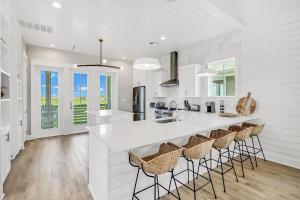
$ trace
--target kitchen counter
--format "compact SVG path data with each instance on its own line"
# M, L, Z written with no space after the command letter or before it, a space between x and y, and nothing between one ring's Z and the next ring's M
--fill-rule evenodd
M157 123L156 121L160 120L150 116L148 119L140 121L132 121L131 117L132 113L121 111L115 111L112 113L108 113L112 123L106 123L87 127L90 133L94 134L106 144L111 151L118 152L128 150L147 145L172 140L177 138L195 134L213 129L225 127L234 124L256 119L256 116L242 116L234 118L227 118L221 117L217 114L213 113L209 114L205 113L198 113L194 112L180 111L179 121L166 123ZM103 114L99 117L108 117L102 113Z
M231 125L247 121L256 120L255 116L228 118L219 117L218 114L211 114L194 112L180 111L179 121L166 123L157 123L157 119L149 113L147 120L137 121L132 120L132 113L121 111L98 111L96 112L89 112L89 117L97 118L97 125L92 125L88 127L89 133L89 187L92 195L95 200L126 200L131 199L137 169L131 166L128 161L128 151L131 150L146 154L152 153L156 151L160 143L170 141L176 142L179 140L185 139L194 134L199 133L207 136L210 129L222 128ZM141 174L138 184L138 189L142 187L146 187L152 184L152 180ZM151 189L140 194L139 198L146 200L154 198ZM170 174L163 174L159 179L161 184L167 187L170 179ZM174 171L186 169L186 160L180 159ZM177 176L183 183L187 183L187 173ZM214 158L218 152L213 151L212 154ZM201 168L199 173L205 173ZM215 163L210 167L216 167ZM162 196L165 191L161 191Z

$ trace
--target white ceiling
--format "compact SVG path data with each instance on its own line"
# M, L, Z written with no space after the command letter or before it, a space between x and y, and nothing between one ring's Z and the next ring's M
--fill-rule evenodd
M53 33L48 33L26 28L22 28L24 40L28 44L46 47L50 44L54 43L57 49L71 51L74 44L76 45L75 52L98 55L99 50L97 38L104 38L104 57L121 58L124 56L130 60L145 55L145 4L146 0L25 0L12 0L13 6L18 19L34 23L43 24L53 27ZM171 51L183 48L203 40L235 30L243 28L244 25L250 25L300 6L300 0L148 0L149 4L148 10L149 14L149 22L148 41L156 41L160 43L158 46L149 48L148 55L153 56L159 56L164 55ZM52 7L52 1L57 1L61 3L62 9L57 9ZM168 40L160 41L160 36L166 36Z
M211 3L217 7L225 11L225 12L239 21L244 25L247 26L253 25L260 22L288 13L296 9L300 9L300 0L207 0Z
M88 54L98 55L98 43L97 39L100 37L104 39L104 56L108 57L119 58L126 56L127 59L132 60L138 57L145 55L145 0L56 0L62 4L62 9L57 9L52 7L52 0L12 0L14 9L18 19L34 23L45 24L53 27L53 33L47 33L26 28L22 28L24 40L28 44L46 47L52 43L56 44L57 49L72 51L72 45L76 45L75 51ZM161 45L154 47L150 47L148 54L151 56L161 56L173 50L179 49L193 44L202 40L242 28L242 25L232 17L205 0L175 0L174 2L165 0L149 0L149 30L148 34L149 41L157 41ZM160 36L166 36L168 40L160 41Z

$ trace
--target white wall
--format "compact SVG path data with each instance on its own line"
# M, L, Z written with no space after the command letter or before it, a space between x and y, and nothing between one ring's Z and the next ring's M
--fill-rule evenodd
M299 153L300 147L300 92L300 10L282 16L263 22L251 27L247 27L243 34L242 61L241 79L242 81L242 92L251 91L258 104L257 111L258 115L266 125L262 138L262 142L268 159L299 168L300 168L300 157Z

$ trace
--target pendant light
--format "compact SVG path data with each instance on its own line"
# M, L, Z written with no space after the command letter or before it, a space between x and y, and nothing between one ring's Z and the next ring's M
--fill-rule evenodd
M208 68L208 65L206 65L205 69L201 71L201 72L197 74L197 76L202 77L207 77L211 76L216 75L216 72L213 70Z
M148 52L148 27L149 22L148 5L148 0L146 0L145 5L145 55L146 53L145 57L139 58L134 61L133 68L140 70L152 70L161 68L161 66L159 60L155 58L149 57L147 56Z

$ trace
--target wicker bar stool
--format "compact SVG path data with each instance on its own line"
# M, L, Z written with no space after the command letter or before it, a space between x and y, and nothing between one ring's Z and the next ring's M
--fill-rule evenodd
M253 129L253 127L243 127L236 125L231 125L227 130L232 132L235 131L236 133L234 140L235 142L233 152L233 160L240 162L241 164L242 174L244 178L245 176L244 171L244 167L243 163L248 160L250 160L251 166L254 171L254 168L250 154L246 143L246 139L249 138L251 133ZM236 153L239 155L239 159L237 159L234 157ZM246 154L244 154L244 145L246 149Z
M256 166L258 168L257 159L256 155L261 152L263 156L265 163L266 161L266 160L261 143L259 137L259 136L262 132L263 128L264 128L265 124L258 124L260 125L249 123L244 123L243 122L242 127L253 127L252 131L250 136L252 141L252 146L247 146L253 151L251 152L250 150L250 154L254 155ZM256 137L258 142L259 147L255 147L254 141L254 137Z
M154 200L160 198L159 191L159 186L165 190L172 195L178 199L181 199L174 176L174 169L177 163L182 152L182 148L174 144L170 143L161 144L157 153L141 158L135 154L129 151L129 162L133 167L137 167L138 169L133 192L132 199L133 200L134 198L139 199L136 195L154 186ZM159 183L158 176L167 172L171 172L171 181L174 180L175 188L176 186L177 196L172 193L167 189ZM147 176L154 179L154 184L147 187L139 191L136 191L137 182L138 182L139 173L142 168L143 173Z
M201 137L195 136L191 136L186 144L182 146L183 148L182 156L186 159L187 163L187 169L184 170L174 175L175 177L180 174L187 172L188 176L188 182L190 182L190 178L189 175L191 171L193 175L193 188L192 188L187 185L176 179L176 181L180 183L194 193L194 200L196 200L196 192L198 191L210 183L213 190L213 191L215 198L217 198L211 177L210 173L205 156L209 153L212 148L213 142L214 144L214 139L209 138L202 136ZM195 178L200 176L208 181L208 182L197 188L196 187ZM206 168L208 175L208 177L199 174L199 170L200 166ZM199 162L198 166L198 170L196 173L195 169L195 165L194 160L196 160ZM192 167L192 169L189 168L189 163L191 163ZM171 186L171 182L170 180L170 184ZM170 185L169 188L170 190Z
M210 138L216 139L214 140L213 146L219 153L218 160L216 160L212 158L211 153L210 156L210 161L216 161L217 163L217 167L220 163L221 168L221 172L217 170L212 168L212 165L210 165L210 170L219 174L222 176L222 180L223 184L224 192L226 192L225 182L224 175L228 172L232 170L233 170L236 178L237 183L238 179L230 153L229 147L235 138L236 132L231 132L220 129L216 130L211 131ZM227 158L230 163L223 162L222 157L223 157ZM230 168L225 171L224 170L224 166L226 166ZM223 153L222 150L226 150ZM227 154L227 156L225 155L223 154Z

